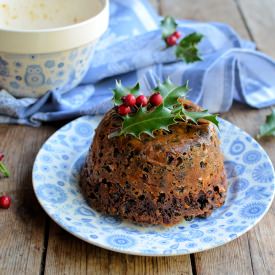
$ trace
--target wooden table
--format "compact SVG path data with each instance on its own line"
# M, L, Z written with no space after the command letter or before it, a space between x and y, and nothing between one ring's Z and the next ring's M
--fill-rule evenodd
M6 152L6 163L11 171L11 178L0 181L0 192L6 192L12 196L13 204L9 210L0 210L0 274L80 274L196 274L242 274L275 274L275 203L261 222L245 235L221 247L204 252L190 255L173 257L142 257L125 255L108 251L86 243L65 232L48 217L38 203L34 195L31 177L33 161L39 149L45 140L63 124L49 124L37 129L20 126L6 126L0 125L0 151ZM188 19L196 19L204 21L219 21L229 23L244 38L255 41L259 49L275 58L275 41L274 37L275 23L274 0L162 0L150 0L156 9L162 14ZM225 113L223 117L236 124L253 136L257 133L259 126L264 120L269 109L257 111L241 104L235 104L229 113ZM275 165L275 139L268 139L261 142Z

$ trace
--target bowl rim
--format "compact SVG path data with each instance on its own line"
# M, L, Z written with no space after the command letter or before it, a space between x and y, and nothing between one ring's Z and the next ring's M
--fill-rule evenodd
M96 17L100 15L100 14L103 10L105 6L107 1L109 1L110 0L96 0L102 3L103 1L106 3L102 5L98 12L94 16L90 17L87 19L77 23L72 24L59 27L48 28L42 29L28 29L4 28L0 26L0 32L11 32L30 33L51 32L60 31L76 27L80 26L80 25L88 23L88 21L93 20L95 20Z
M60 27L40 29L16 29L0 28L0 52L22 54L37 54L58 52L75 48L88 44L93 41L96 41L107 29L109 21L109 0L97 0L101 3L101 7L97 14L81 22Z

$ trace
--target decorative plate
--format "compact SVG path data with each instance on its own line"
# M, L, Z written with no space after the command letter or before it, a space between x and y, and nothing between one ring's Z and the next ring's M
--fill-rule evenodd
M53 220L70 233L89 243L118 252L139 255L155 256L189 254L220 246L240 236L252 228L267 212L273 200L275 187L274 172L271 161L260 145L247 134L232 124L221 119L220 133L225 160L225 165L229 183L228 193L225 205L215 211L212 215L205 219L195 219L190 222L185 221L172 227L150 226L143 226L127 222L108 216L102 215L88 206L81 194L78 184L79 172L85 160L95 129L102 117L93 117L85 116L71 122L52 135L42 147L37 156L33 170L33 184L36 196L44 209Z

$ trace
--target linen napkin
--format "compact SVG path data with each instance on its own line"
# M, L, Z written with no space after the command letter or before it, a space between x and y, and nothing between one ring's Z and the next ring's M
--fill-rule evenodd
M204 38L199 46L203 61L190 64L186 64L175 57L174 48L165 49L165 45L161 39L161 31L159 27L160 18L146 0L111 0L110 7L110 24L108 30L98 44L88 72L79 86L62 95L57 92L50 92L38 99L27 98L17 99L4 90L0 90L0 123L14 123L35 126L40 126L42 121L53 121L73 118L87 114L93 115L102 114L112 107L112 89L115 85L115 79L121 79L124 85L133 85L139 80L142 91L146 94L157 85L158 81L163 81L168 77L176 84L184 84L188 79L191 90L188 95L190 99L206 108L211 112L225 112L230 108L234 99L256 108L266 107L275 104L275 62L267 56L255 50L255 44L242 40L228 25L212 22L206 23L178 20L180 32L185 36L194 31L204 34Z

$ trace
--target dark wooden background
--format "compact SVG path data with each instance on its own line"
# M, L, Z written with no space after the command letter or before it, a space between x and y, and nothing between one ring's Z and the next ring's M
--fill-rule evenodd
M34 196L31 177L33 161L43 142L64 123L45 125L37 129L21 126L6 126L0 125L0 151L4 151L6 155L6 163L11 171L11 178L0 181L0 192L5 192L12 196L13 204L9 210L0 210L0 274L78 274L149 274L207 274L211 275L230 274L238 274L242 275L251 274L275 274L275 203L261 222L245 235L221 247L204 252L191 255L172 257L142 257L125 255L101 249L77 239L63 230L46 216ZM270 55L275 58L275 0L150 0L155 7L162 15L172 15L178 18L191 19L206 21L220 21L230 24L242 37L256 42L258 49ZM254 137L260 126L271 109L255 110L241 104L235 104L230 111L222 116L239 126ZM260 141L275 164L275 138Z

